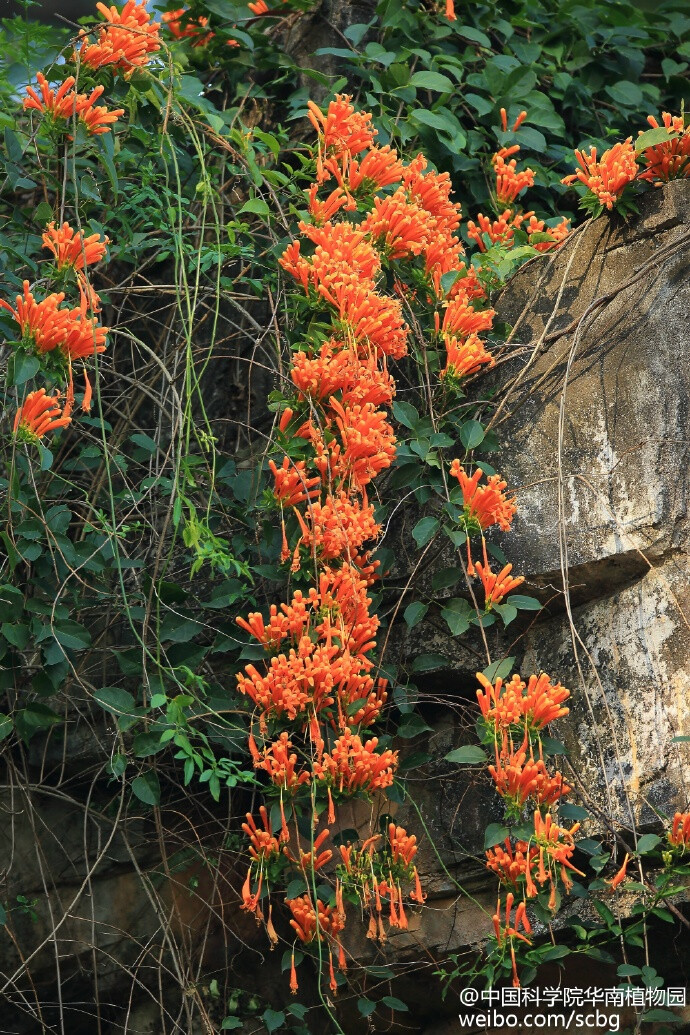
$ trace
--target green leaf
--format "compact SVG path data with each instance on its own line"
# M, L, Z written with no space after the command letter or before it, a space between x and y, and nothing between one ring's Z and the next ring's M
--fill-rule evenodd
M117 687L105 687L98 690L93 693L93 699L107 711L117 716L122 715L130 715L135 714L136 705L133 697L129 692Z
M448 659L441 655L436 653L425 653L416 657L411 668L413 672L424 672L436 670L449 667Z
M302 895L308 891L308 886L306 880L302 877L292 880L288 885L285 894L286 899L294 899Z
M407 625L411 630L424 617L428 609L428 605L420 601L412 601L405 609L403 616Z
M393 996L384 996L381 1001L381 1003L393 1010L396 1010L401 1012L408 1011L408 1007L405 1003Z
M270 211L268 204L261 199L256 198L248 200L238 211L238 214L250 213L265 217L269 217Z
M367 998L359 998L357 1001L358 1010L363 1017L368 1017L375 1011L377 1004Z
M432 576L432 588L436 591L448 588L456 584L463 575L462 569L458 566L451 566L441 569Z
M640 975L641 971L639 967L629 964L620 964L617 969L617 976L623 977L636 976Z
M156 442L147 434L138 432L131 435L130 440L150 454L155 454L158 449Z
M482 673L490 682L494 683L498 678L505 679L510 675L515 661L515 655L493 663L486 668Z
M662 1022L678 1024L682 1022L682 1018L669 1010L661 1008L653 1008L643 1014L640 1018L641 1022Z
M614 927L616 924L616 918L608 906L604 903L597 899L594 899L592 904L600 916L609 927Z
M51 709L45 705L38 703L33 703L17 712L15 722L16 729L19 736L24 742L28 744L33 735L40 730L47 729L62 722L62 717L58 715Z
M84 649L90 645L91 641L91 636L88 630L83 626L75 621L68 619L63 619L53 625L53 632L56 639L64 648L78 650Z
M510 604L519 610L532 610L536 611L541 610L542 606L539 600L533 597L519 594L510 594Z
M455 763L465 765L474 765L487 763L487 754L479 747L475 745L467 745L454 750L444 756L444 760Z
M479 30L471 26L463 25L455 28L455 33L463 38L487 48L491 48L491 42L488 36Z
M484 438L485 432L483 425L479 422L475 420L469 420L464 423L460 430L460 440L467 450L473 449L480 445Z
M11 717L0 713L0 741L4 740L12 733L13 727L13 721Z
M286 1021L286 1016L284 1012L280 1011L275 1011L271 1009L268 1009L263 1012L262 1019L268 1032L271 1033L276 1031L284 1025Z
M518 613L517 608L513 607L511 599L506 604L493 604L492 609L500 615L506 628L516 617Z
M509 835L509 831L507 827L501 824L496 823L492 823L487 826L485 833L484 848L488 849L504 841Z
M53 460L53 454L40 440L37 444L40 458L40 469L43 471L49 470L52 466Z
M655 849L661 841L661 838L655 834L645 834L637 841L637 854L642 855Z
M239 1017L228 1016L221 1022L221 1030L236 1030L243 1027L244 1021Z
M395 400L392 405L392 409L395 420L409 429L413 429L419 422L420 418L417 410L412 404L405 402Z
M0 626L0 632L4 639L17 649L22 650L26 647L29 641L29 627L26 625L19 625L6 622Z
M638 85L626 80L621 80L605 87L605 91L615 103L624 107L639 109L644 102L644 94Z
M8 363L7 380L8 387L16 386L20 386L35 375L38 371L40 367L40 361L37 356L27 352L22 349L12 354Z
M406 86L410 86L422 88L441 93L452 93L454 89L454 85L451 79L441 73L430 71L420 71L414 73L410 78Z
M562 742L554 738L548 736L542 733L540 739L542 746L544 752L551 755L568 755L569 751Z
M153 770L149 770L132 781L132 790L135 796L144 803L150 805L158 805L160 801L160 786L157 774Z
M464 598L451 598L441 612L442 616L446 622L450 631L453 636L458 636L463 634L470 626L470 620L474 613L470 604Z
M412 531L412 535L419 548L425 546L433 537L437 531L440 525L439 519L427 516L419 520Z
M556 945L554 946L550 946L542 955L540 952L540 962L544 963L563 958L571 954L571 950L568 946L562 945Z
M570 803L565 802L559 805L559 815L565 820L576 822L583 821L589 817L589 813L587 809Z

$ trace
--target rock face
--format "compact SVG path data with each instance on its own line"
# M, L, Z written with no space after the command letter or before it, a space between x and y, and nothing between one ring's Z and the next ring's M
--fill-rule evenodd
M518 272L498 302L498 318L512 325L515 357L501 367L493 419L502 446L494 462L518 497L519 509L512 534L499 536L501 548L545 606L538 615L501 633L490 629L493 660L515 655L514 669L525 676L543 670L571 689L571 713L556 729L570 751L564 770L578 800L590 810L589 832L612 846L615 832L632 847L636 831L660 831L664 817L688 808L688 744L674 739L690 735L690 560L688 553L690 339L690 183L680 181L645 195L638 216L628 222L607 215L579 229L555 256L539 258ZM488 932L491 901L481 877L481 831L501 815L483 776L432 762L410 786L444 863L426 850L423 862L431 889L432 920L422 931L399 937L404 949L418 937L431 952L459 951ZM453 641L432 607L428 618L410 632L401 626L391 634L390 656L410 662L421 652L439 652L448 665L416 681L428 694L457 707L429 714L429 750L436 757L473 740L475 669L483 667L480 642ZM434 571L454 563L452 552L442 552L414 584L429 594ZM415 810L400 806L399 819L417 830ZM453 880L475 893L475 902L458 900ZM436 598L458 594L458 588L435 594ZM407 529L398 542L411 541Z
M517 340L543 343L509 385L500 419L509 443L501 458L504 477L517 488L520 507L513 534L506 538L506 554L551 603L551 618L539 622L525 635L523 670L551 672L572 690L572 713L564 727L575 775L613 823L627 829L655 823L659 814L687 807L688 746L672 739L690 733L690 609L688 491L690 368L687 359L690 305L690 183L677 181L643 198L640 217L629 224L602 218L578 232L547 266L541 284L538 269L521 271L501 301L500 316L516 325Z

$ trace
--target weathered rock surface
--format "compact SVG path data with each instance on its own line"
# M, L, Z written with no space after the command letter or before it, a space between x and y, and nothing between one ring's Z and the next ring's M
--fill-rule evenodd
M614 831L633 844L633 830L661 831L663 817L688 807L688 744L674 739L690 734L690 572L688 507L690 278L690 183L677 181L643 197L639 216L627 222L606 216L580 229L555 257L542 257L521 270L498 301L499 318L513 325L516 358L501 368L496 426L502 444L497 464L518 497L519 509L512 533L496 539L517 571L528 576L527 590L545 602L544 611L504 631L488 630L492 660L515 655L515 669L526 675L544 670L571 689L571 713L556 730L569 749L565 772L581 803L592 810L588 832L604 837L610 847ZM491 905L482 895L480 831L499 817L493 792L467 770L432 762L411 785L448 874L429 853L423 858L428 880L440 908L421 939L432 952L460 950L488 931L488 912L477 925L464 909L447 908L456 893L448 876L478 893L480 907ZM432 607L428 618L410 632L400 623L391 636L391 656L409 663L421 652L438 652L448 659L447 666L415 680L435 699L456 703L456 712L430 713L429 750L436 758L473 738L475 670L484 666L480 640L454 641ZM415 587L429 594L434 571L454 563L451 551L444 551L416 578ZM437 594L437 600L459 594L457 587ZM415 826L414 809L398 813ZM398 542L411 541L408 527Z

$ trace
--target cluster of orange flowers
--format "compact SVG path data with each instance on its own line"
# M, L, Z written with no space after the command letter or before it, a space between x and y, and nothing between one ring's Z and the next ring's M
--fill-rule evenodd
M671 829L667 835L669 843L674 849L681 849L684 853L690 846L690 813L684 813L676 812L673 819Z
M49 85L44 75L39 71L37 78L40 95L31 85L26 88L27 96L22 104L25 110L35 110L51 119L52 125L59 129L65 129L77 119L82 122L90 134L97 135L109 132L113 123L124 113L124 109L109 111L107 107L94 104L105 90L102 85L96 86L89 95L77 93L73 88L76 82L75 76L68 76L55 92Z
M479 467L469 478L459 460L454 459L450 468L450 474L458 480L462 492L463 508L461 523L467 538L467 573L470 577L478 574L483 586L485 598L485 610L489 611L494 605L501 604L507 594L524 582L524 576L512 577L512 564L505 565L497 574L492 572L487 554L486 543L483 532L495 524L504 531L509 531L517 508L514 498L504 494L508 484L497 474L489 476L484 486L479 484L485 474ZM483 562L474 562L471 553L471 536L480 533L482 540Z
M98 296L90 288L84 277L84 267L101 259L108 241L102 242L96 234L86 239L81 231L76 232L66 223L58 231L51 222L43 236L44 246L50 248L56 258L60 272L70 269L75 272L80 295L80 305L73 308L64 305L65 292L52 293L39 301L35 299L28 281L23 282L23 293L16 298L16 309L0 298L0 307L8 311L18 325L20 348L42 357L50 356L58 361L53 363L53 372L59 375L66 373L67 384L64 407L59 407L60 393L45 398L45 391L30 393L15 417L15 431L20 430L24 441L36 441L49 431L54 431L70 423L74 400L72 363L105 351L108 328L100 326L93 312L99 309ZM47 398L51 401L51 420L36 419L36 405ZM86 412L90 409L92 393L90 381L84 367L85 386L82 407Z
M591 147L589 152L575 150L575 156L580 168L574 173L563 178L561 182L569 185L577 181L582 182L599 205L610 210L622 197L628 186L637 180L651 183L658 186L672 179L690 177L690 126L685 126L683 117L662 112L662 127L654 116L647 116L652 130L665 129L669 140L662 140L638 153L630 137L608 149L597 159L597 148Z
M387 364L406 355L408 334L401 298L404 273L410 265L423 277L430 302L436 300L435 328L448 350L448 370L458 380L493 362L478 335L492 326L493 310L478 311L473 302L485 295L473 271L466 269L459 237L460 209L450 198L450 178L430 170L421 154L406 165L390 147L377 147L370 113L356 112L348 97L338 96L324 112L310 102L308 114L318 135L315 181L307 192L310 221L300 223L301 238L288 246L279 262L329 327L326 334L305 342L294 355L289 374L295 392L280 412L279 433L304 444L304 458L285 457L269 462L276 503L282 513L283 559L295 571L315 566L314 586L296 592L290 602L272 606L267 617L255 612L237 622L267 650L264 665L248 664L238 676L238 689L255 704L263 747L249 737L255 768L265 773L281 799L281 838L290 833L283 800L295 807L308 791L327 804L329 824L335 821L335 804L355 794L372 794L393 784L398 752L379 749L378 739L361 735L378 717L386 699L386 682L373 676L378 618L370 613L369 586L379 577L370 553L380 532L369 497L371 483L393 463L396 440L387 414L396 388ZM402 828L393 828L383 871L371 838L358 850L342 846L341 886L371 909L370 935L382 939L381 898L388 898L391 925L407 925L401 880L414 881L413 901L424 901L418 875L411 861L417 846ZM480 530L495 522L508 528L515 506L502 492L506 484L494 478L481 490L474 484L467 512ZM321 928L322 915L306 895L288 904L299 939L309 941ZM253 905L264 856L250 826L253 849L245 899ZM384 269L392 273L393 295L382 290ZM458 275L449 291L442 289L442 279L449 271ZM331 913L323 912L324 934L333 937ZM291 725L269 740L269 724Z
M519 821L526 807L533 810L533 835L527 840L521 838L512 843L510 838L486 851L487 867L497 875L501 884L508 888L505 925L500 920L500 900L494 920L497 952L509 950L513 969L513 985L519 985L515 953L515 939L529 942L530 928L525 912L525 900L536 897L545 885L550 884L549 910L556 910L559 877L566 891L573 887L569 871L579 872L570 861L575 849L574 835L580 824L565 828L556 823L549 810L571 791L559 770L550 774L545 762L539 733L551 722L569 712L563 704L570 692L558 683L554 685L546 674L532 675L527 684L516 673L506 685L500 677L493 684L480 672L476 676L482 687L477 693L485 731L494 742L495 764L488 767L498 794L505 800L508 821ZM515 893L522 895L513 924L510 919ZM515 742L514 734L522 735L518 747ZM517 932L522 921L524 934ZM537 758L533 737L537 740Z
M496 180L496 187L494 196L496 218L492 219L479 212L477 222L469 221L467 225L468 236L475 242L481 251L487 251L487 237L491 245L498 244L510 247L514 243L515 231L520 230L527 235L527 241L540 253L558 248L569 233L569 221L565 218L554 227L549 227L531 211L524 212L516 204L517 199L524 189L534 185L534 172L530 168L518 171L515 157L521 146L514 144L509 147L502 147L493 155L492 164ZM512 132L516 132L527 116L527 112L522 110L512 125ZM500 113L503 133L508 132L507 111L502 108Z
M128 0L120 12L113 6L109 8L102 2L97 2L96 7L105 21L97 30L95 42L92 42L88 32L73 53L73 60L78 64L84 64L95 70L105 67L120 71L126 76L130 76L135 69L145 66L161 46L159 38L160 23L152 21L145 0Z
M15 434L24 441L37 442L46 434L69 424L74 404L73 363L105 351L108 328L99 325L100 299L89 283L85 269L103 260L109 241L98 234L87 235L65 221L58 227L52 220L43 232L42 243L52 254L61 287L70 282L78 289L79 305L69 306L64 291L52 292L39 299L35 297L28 281L24 281L22 294L17 296L15 309L8 301L0 300L0 307L8 311L17 324L20 347L42 359L45 373L51 380L66 380L63 405L61 391L47 396L44 389L29 394L17 413L14 424ZM94 33L84 32L71 57L79 69L82 64L96 71L106 67L128 76L137 68L143 67L160 48L159 35L160 24L152 20L144 0L127 0L121 11L99 2L96 6L104 20ZM37 86L28 85L22 108L40 114L48 130L69 135L78 123L92 136L108 133L124 112L123 108L112 110L96 103L104 92L104 85L97 85L89 94L76 92L76 75L69 75L56 87L51 86L44 74L38 71L36 78ZM92 388L84 367L85 385L82 407L87 412L91 406Z

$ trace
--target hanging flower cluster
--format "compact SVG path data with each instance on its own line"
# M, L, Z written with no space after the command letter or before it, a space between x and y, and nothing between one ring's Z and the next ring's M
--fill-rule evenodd
M74 404L73 363L84 362L105 350L108 328L99 324L100 300L89 281L86 271L104 258L109 241L98 234L87 235L64 220L60 226L50 220L42 236L43 247L53 255L55 285L66 289L37 296L27 280L14 306L0 298L0 308L8 311L18 326L17 348L40 358L42 372L57 388L55 393L47 396L44 389L29 394L17 413L13 427L17 438L35 443L45 435L69 424ZM71 57L78 69L83 64L96 71L106 67L127 77L137 68L143 68L159 49L159 23L153 21L144 1L128 0L121 11L98 2L96 6L104 21L93 40L90 31L83 34ZM103 84L96 85L90 94L76 92L77 75L68 74L58 86L52 86L42 72L36 74L37 88L29 84L22 107L41 116L39 129L51 135L60 134L70 138L79 123L91 137L110 132L125 109L110 110L97 102L106 90ZM85 388L82 403L84 412L90 409L93 390L84 364ZM77 292L70 304L67 291Z
M301 239L291 242L280 260L328 330L304 341L295 352L289 374L294 389L280 413L278 441L303 443L303 454L269 461L276 504L282 514L283 558L293 571L314 581L308 590L296 590L290 602L272 606L267 617L255 612L237 623L266 649L264 665L249 664L238 676L238 689L255 704L261 747L252 732L249 745L256 769L264 773L279 800L280 836L247 821L251 860L244 892L245 906L263 917L259 887L269 891L286 866L325 866L320 833L310 851L292 856L290 845L300 834L288 815L297 816L302 803L328 812L328 825L336 821L336 806L349 798L381 792L393 783L399 756L364 732L378 719L386 699L386 680L375 677L373 658L379 621L370 611L369 586L378 579L378 562L370 557L380 530L369 495L371 483L393 463L396 439L387 414L396 389L387 364L406 355L408 334L398 290L412 264L430 294L444 305L443 332L459 352L467 339L477 349L477 330L489 327L493 313L476 314L470 299L483 293L472 276L464 275L448 299L440 291L441 276L450 270L465 272L457 231L461 211L450 199L450 177L428 170L422 155L405 165L390 147L376 147L370 114L355 111L348 97L338 96L324 113L312 103L308 113L318 135L314 182L307 192L310 222L300 222ZM404 885L412 883L411 900L421 903L424 897L413 860L417 843L403 828L391 826L388 843L378 848L379 834L357 846L341 844L332 906L312 901L310 892L286 902L297 938L305 944L325 938L343 970L346 962L339 936L345 924L344 899L357 902L370 914L369 935L384 941L383 902L393 927L407 927ZM394 276L394 297L385 292L385 270Z
M683 854L690 848L690 812L686 813L676 812L673 818L671 829L667 834L667 838L670 845L673 849L678 850Z
M583 206L595 214L603 208L610 210L630 194L629 188L636 182L645 182L658 186L670 180L690 176L690 126L686 126L683 117L662 112L662 126L654 116L647 116L651 130L638 132L638 145L633 144L633 138L629 137L623 142L618 142L597 158L597 149L592 146L588 152L576 150L575 154L579 167L576 172L563 178L561 182L568 185L579 181L588 189L582 200ZM653 136L653 142L647 143Z
M533 831L530 837L506 838L503 844L494 846L486 852L487 868L496 874L502 887L508 889L505 902L505 924L501 919L501 898L493 919L495 930L494 951L501 956L508 952L512 961L513 985L519 985L516 957L516 940L529 943L530 926L525 911L527 901L536 897L547 884L550 888L548 910L557 909L559 885L568 892L573 885L568 871L579 873L571 861L575 848L574 836L580 824L565 829L556 822L551 812L571 790L559 771L550 772L545 758L540 735L548 724L569 712L563 704L570 692L559 684L553 684L547 674L531 675L527 684L516 673L506 685L500 677L492 684L483 674L477 673L481 688L477 691L485 742L493 743L495 763L488 766L496 791L504 799L508 823L519 823L528 810L533 819ZM512 924L510 918L516 894L521 898ZM524 934L518 930L522 923Z
M520 150L518 143L507 147L502 147L493 156L492 165L496 180L496 186L493 198L496 218L492 219L479 212L476 223L470 219L467 225L468 236L474 241L482 252L487 250L487 246L498 244L509 247L515 243L515 232L519 230L526 235L526 242L540 252L546 252L558 248L570 232L569 221L564 218L555 227L548 227L544 221L537 218L534 211L523 212L517 205L518 196L534 184L534 172L530 169L518 170L515 156ZM511 128L516 133L527 116L527 111L520 111ZM508 132L507 111L502 108L500 112L503 133Z
M148 64L151 56L159 50L161 45L159 39L160 23L151 20L151 16L147 9L146 0L128 0L120 12L112 5L109 9L102 1L96 4L97 9L103 17L105 23L97 30L95 42L88 33L73 53L73 60L97 70L106 66L121 72L127 77L136 69Z

